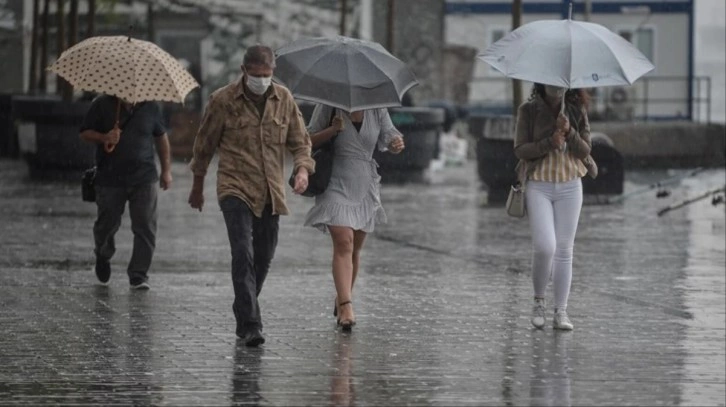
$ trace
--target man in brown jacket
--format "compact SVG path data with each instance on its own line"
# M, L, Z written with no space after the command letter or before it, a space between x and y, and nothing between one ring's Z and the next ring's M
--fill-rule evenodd
M208 166L215 151L219 152L217 195L227 228L232 254L232 277L235 295L233 309L236 320L236 334L249 346L258 346L264 342L258 298L277 244L279 216L289 214L285 202L285 183L283 177L285 150L292 152L296 174L294 191L299 194L307 189L308 177L314 170L314 161L310 158L311 145L302 116L290 92L284 87L270 82L275 65L273 51L268 47L257 45L247 49L242 65L243 77L211 94L196 138L190 167L194 175L194 182L189 197L190 206L201 211L204 202L203 185Z

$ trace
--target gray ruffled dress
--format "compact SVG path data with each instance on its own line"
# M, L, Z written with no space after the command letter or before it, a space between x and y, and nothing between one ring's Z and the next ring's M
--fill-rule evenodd
M331 179L326 191L315 198L315 204L307 214L305 225L315 227L325 232L328 226L343 226L369 233L373 232L376 223L385 223L387 219L380 198L380 177L377 170L378 165L372 157L376 146L381 151L387 151L387 146L395 135L402 135L394 126L386 109L373 109L365 111L360 131L356 130L347 112L337 111L342 113L344 128L338 135L334 143L334 158ZM307 129L311 135L328 127L333 108L325 105L316 105Z

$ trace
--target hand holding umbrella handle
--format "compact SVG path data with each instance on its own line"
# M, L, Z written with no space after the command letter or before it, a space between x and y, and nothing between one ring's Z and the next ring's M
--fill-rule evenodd
M335 129L337 133L343 130L345 126L343 121L342 112L341 113L339 109L331 119L331 126Z
M105 142L104 145L104 149L106 153L110 153L114 151L115 147L118 142L118 138L120 134L119 122L120 120L121 98L117 97L116 106L115 119L115 123L114 128L110 131L118 134L118 136L113 138L116 140Z
M118 136L120 136L120 130L118 126L118 122L117 122L114 127L109 133L113 132L118 134L118 135L115 139L115 141L108 141L104 142L104 149L106 153L110 153L114 151L115 147L118 142Z
M105 153L110 153L114 151L115 147L115 144L109 142L104 145L104 150L107 152Z

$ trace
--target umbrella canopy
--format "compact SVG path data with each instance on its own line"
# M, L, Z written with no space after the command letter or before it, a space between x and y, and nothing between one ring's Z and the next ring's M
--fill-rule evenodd
M196 81L176 59L153 43L124 36L100 36L87 39L66 50L48 69L62 77L77 89L117 96L118 100L116 112L116 127L118 129L121 99L131 103L146 101L165 101L182 103L189 92L199 85ZM106 151L110 153L114 150L115 144L105 144Z
M480 59L511 78L568 88L583 88L622 85L631 85L635 80L654 69L654 65L636 48L632 44L603 26L593 23L568 20L540 20L523 25L493 44L482 53L478 55Z
M100 36L87 39L66 50L48 69L62 77L78 89L112 95L131 103L146 101L165 101L182 103L189 92L199 85L196 81L176 59L153 43L124 36Z
M321 37L299 40L278 49L276 55L275 79L287 86L295 97L335 107L347 111L400 106L403 94L418 83L412 71L401 61L386 51L380 44L341 36L330 38Z

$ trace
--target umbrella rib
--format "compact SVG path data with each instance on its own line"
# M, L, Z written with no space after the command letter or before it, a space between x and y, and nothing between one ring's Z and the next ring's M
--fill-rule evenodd
M605 47L609 53L613 56L614 59L618 61L618 67L623 77L625 77L629 84L633 85L631 84L635 81L629 78L626 72L622 69L623 61L619 58L617 53L612 50L609 45L606 41L600 41ZM589 33L597 37L598 35L596 32L592 31L589 27L584 25L579 25Z
M168 78L171 83L172 87L171 89L176 97L180 101L178 102L184 104L184 97L182 97L180 88L178 83L177 85L177 77L170 73ZM162 66L165 71L170 72L172 67L167 66L167 59L162 56L158 56L146 49L144 51L149 54L152 59Z
M351 79L353 76L352 67L349 60L350 56L346 52L344 60L346 65L345 73L347 71L347 81L349 90L348 93L348 105L351 113L353 110L353 89L351 85Z
M314 66L318 64L324 57L328 55L328 53L324 53L314 60L314 61L306 71L304 71L300 70L301 74L297 80L294 84L286 84L286 86L290 89L297 88L300 82L306 74L312 70ZM300 52L307 52L304 50L302 51L297 51ZM289 55L291 54L286 54Z
M568 54L569 62L568 64L569 68L568 76L567 80L568 84L567 88L569 89L572 85L573 62L574 60L573 55L573 40L572 42L573 34L573 29L572 20L570 19L566 21L568 31L570 36L570 40L568 42L568 46L569 50ZM563 99L562 108L564 109L565 104ZM570 11L571 14L571 8Z
M371 63L376 70L385 77L389 76L380 68L378 66L372 59L368 53L363 51L375 51L375 50L368 48L363 48L359 51L361 55L362 55L371 62ZM405 63L401 62L401 66L407 69L409 69L408 68ZM391 56L387 55L386 56L386 57L391 58L396 58ZM400 97L401 95L402 94L397 95Z
M400 100L403 94L410 89L418 84L418 82L415 78L415 75L411 72L410 73L413 80L405 84L405 86L401 89L396 89L397 95ZM363 48L360 52L363 56L369 60L375 69L381 74L385 77L389 77L389 79L392 79L380 68L375 63L367 53L362 51L376 51L373 49L367 48ZM401 66L403 69L410 70L405 63L401 62ZM385 55L390 58L396 58L391 55Z
M381 75L386 78L391 79L371 58L367 53L363 52L366 48L362 48L357 50L360 55L361 55L369 61L370 61L372 67ZM349 94L350 99L349 102L350 106L353 106L353 93L352 90ZM399 91L396 89L397 96L400 98L403 94L398 94ZM348 73L349 73L349 79L351 75L351 69L349 66ZM395 90L395 85L394 88Z
M133 86L134 103L138 102L139 96L139 92L137 84L137 71L139 67L139 59L140 61L139 55L141 51L138 47L134 46L134 51L132 55L133 61L132 79L131 86Z
M530 49L536 45L539 45L534 41L530 41L527 45L521 52L516 55L516 58L512 58L517 61L521 56L522 55L527 53ZM510 65L507 70L507 72L504 72L505 76L511 76L514 65ZM532 81L530 79L518 78L514 78L516 79L520 79ZM531 82L535 82L537 81L533 81Z

